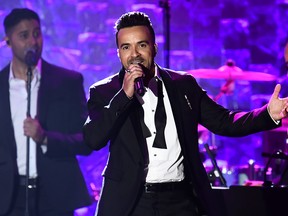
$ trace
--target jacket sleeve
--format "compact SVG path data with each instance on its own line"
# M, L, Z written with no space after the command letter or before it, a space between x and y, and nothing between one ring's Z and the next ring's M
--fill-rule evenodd
M197 123L199 123L215 134L225 136L235 137L239 137L248 135L259 132L276 128L280 126L276 124L270 116L267 109L267 105L250 111L236 111L230 110L224 107L216 102L208 96L206 91L201 88L196 81L194 77L188 75L180 78L179 86L182 94L186 94L185 96L193 108L191 111L193 118L197 119Z
M81 74L73 73L58 79L59 83L56 88L52 88L52 96L47 97L46 100L49 100L48 108L45 108L46 112L45 121L42 126L44 128L47 138L47 150L44 154L48 157L54 158L73 157L77 155L88 155L93 151L85 145L82 132L83 125L87 117L86 98L83 86L83 78Z
M136 99L130 100L122 89L119 89L119 85L114 83L108 84L90 87L90 96L88 102L88 108L89 116L85 124L83 130L85 143L94 150L98 150L105 146L108 142L114 139L121 128L124 122L127 118L129 111Z
M275 123L270 116L267 109L267 105L250 111L232 111L227 109L216 103L210 98L205 93L201 100L201 124L206 127L214 133L220 135L235 137L245 136L250 134L255 133L276 128L280 125L275 124Z

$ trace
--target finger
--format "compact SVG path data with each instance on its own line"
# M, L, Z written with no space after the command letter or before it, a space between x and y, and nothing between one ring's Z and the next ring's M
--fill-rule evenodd
M131 72L130 76L133 81L136 81L134 80L140 77L143 77L143 72L141 71L134 71L132 72Z
M276 99L279 98L280 91L281 89L281 85L279 84L277 84L274 89L274 91L272 95L272 98Z
M143 69L139 66L141 65L134 64L130 64L132 65L128 65L130 66L126 69L128 70L132 71L131 72L139 70L141 70Z

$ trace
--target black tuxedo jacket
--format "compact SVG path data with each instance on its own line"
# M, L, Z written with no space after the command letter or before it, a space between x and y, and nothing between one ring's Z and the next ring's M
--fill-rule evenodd
M84 138L89 146L96 150L100 149L110 142L109 149L110 153L108 162L104 172L104 180L101 197L97 207L98 216L105 216L116 215L127 216L131 211L136 201L139 194L143 188L143 182L145 178L144 168L147 157L146 145L141 126L140 115L142 107L135 96L132 100L129 100L122 89L122 80L124 75L123 69L120 73L110 77L90 87L90 97L88 101L88 107L90 120L84 125ZM228 136L243 136L266 129L270 129L277 126L270 117L265 106L250 112L232 112L217 104L207 96L206 92L199 87L196 81L191 75L172 71L165 69L159 67L159 71L165 85L171 105L182 150L184 157L184 166L186 179L188 179L200 205L208 215L225 215L219 213L221 201L220 197L214 197L204 168L199 154L198 143L198 134L197 129L198 122L216 134Z
M58 209L71 210L90 204L90 199L86 186L76 158L77 154L87 155L91 152L87 146L83 143L82 127L87 117L86 100L85 94L83 88L83 79L81 74L64 69L50 64L42 59L42 71L37 104L37 117L45 131L47 131L48 145L47 151L44 155L39 145L37 147L37 168L41 186L40 200L44 207ZM16 147L10 108L9 89L9 74L10 64L0 72L0 172L0 215L6 213L13 201L13 196L17 183L18 170L16 159L17 158ZM26 109L26 107L19 107L19 109Z

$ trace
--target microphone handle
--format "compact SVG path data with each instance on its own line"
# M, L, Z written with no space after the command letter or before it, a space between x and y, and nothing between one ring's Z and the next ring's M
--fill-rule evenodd
M143 82L143 78L141 77L139 77L135 79L135 89L138 95L143 96L145 92L144 84Z

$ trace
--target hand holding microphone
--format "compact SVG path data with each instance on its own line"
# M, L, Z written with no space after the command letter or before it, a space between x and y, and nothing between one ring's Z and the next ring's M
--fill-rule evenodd
M135 89L138 95L143 96L145 93L145 89L142 76L137 78L136 78L134 82L135 82ZM143 66L139 63L142 61L137 60L133 60L131 64L137 65L141 67L142 70L144 68L142 68Z
M141 65L141 61L137 60L133 60L130 64L129 68L127 70L126 68L127 77L127 81L133 81L133 88L132 90L133 92L131 96L131 86L127 85L126 88L124 84L124 90L126 94L128 97L132 97L132 96L136 90L136 92L138 95L143 96L145 93L145 89L143 79L143 73L144 75L143 68L144 66ZM125 84L125 81L124 82Z
M141 77L139 77L135 79L135 83L134 86L135 84L135 89L138 95L143 96L145 93L145 89L143 81L143 78Z

